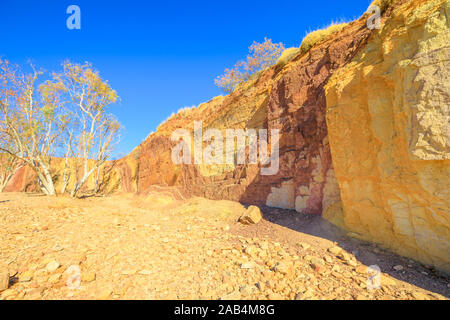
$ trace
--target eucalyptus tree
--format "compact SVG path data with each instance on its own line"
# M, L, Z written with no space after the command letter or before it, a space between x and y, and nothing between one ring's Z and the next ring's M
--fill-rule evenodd
M93 172L97 170L96 181L96 192L98 189L99 168L110 158L113 148L118 141L121 125L109 111L110 107L118 100L117 92L111 88L107 81L103 80L100 76L98 71L94 69L90 63L80 64L74 64L68 61L63 64L63 70L62 74L58 75L58 82L63 85L65 94L67 96L68 106L74 120L70 122L71 138L71 151L77 160L77 164L81 167L82 175L75 174L76 183L70 195L74 197L84 185Z
M25 72L18 66L12 64L6 60L0 60L0 133L5 141L0 147L1 151L32 168L36 173L42 191L48 195L56 195L50 165L51 160L55 155L61 142L62 133L66 130L68 123L64 103L61 99L61 93L64 89L61 82L56 78L51 81L40 81L44 72L36 69L31 63L29 72Z

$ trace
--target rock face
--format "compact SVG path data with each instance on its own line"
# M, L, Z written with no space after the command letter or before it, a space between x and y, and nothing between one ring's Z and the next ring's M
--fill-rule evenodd
M363 239L380 243L403 255L434 265L443 270L450 271L450 151L449 147L450 65L450 2L439 0L427 1L410 1L395 10L393 15L371 39L366 46L351 62L333 74L326 87L327 113L327 124L335 174L339 183L343 209L340 213L334 212L330 216Z
M161 184L177 186L188 196L202 196L212 199L226 199L252 204L291 209L306 213L321 214L324 208L339 203L339 190L332 166L325 116L326 104L324 86L330 75L340 67L349 62L370 36L370 31L366 27L364 18L349 24L346 28L304 55L295 56L287 65L274 66L240 86L231 94L225 97L218 97L193 109L181 111L167 120L135 152L139 155L138 190L143 191L153 184ZM171 159L171 149L174 145L170 140L171 133L178 128L183 128L193 132L193 121L202 121L203 132L210 128L221 130L225 138L226 129L268 129L269 134L272 129L280 130L279 148L280 152L279 170L277 174L264 176L260 174L261 167L255 164L207 165L174 165Z

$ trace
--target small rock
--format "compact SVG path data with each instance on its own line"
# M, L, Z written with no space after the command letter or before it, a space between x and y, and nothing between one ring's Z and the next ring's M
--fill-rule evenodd
M418 291L414 291L413 293L412 291L412 297L413 295L414 299L419 300L429 300L429 297L425 294L422 293Z
M381 284L386 285L394 286L398 284L397 283L396 280L393 279L384 274L382 274L381 277Z
M262 292L264 292L265 288L265 284L262 282L259 282L255 283L255 286Z
M250 262L245 262L247 263L242 263L241 265L241 269L251 269L255 268L255 267L254 263Z
M317 265L321 265L321 266L325 265L325 263L323 259L322 258L312 257L310 261L312 264Z
M367 273L367 267L363 265L359 266L354 270L358 273L363 274Z
M329 256L324 256L324 260L328 263L332 263L333 261L333 259Z
M327 250L331 253L335 255L337 255L343 250L339 247L336 246L332 247L331 247Z
M273 271L283 274L287 274L289 272L290 268L289 264L285 262L277 262L273 268Z
M249 256L254 257L257 255L258 249L256 246L250 245L252 246L249 246L244 250Z
M347 253L343 251L340 251L338 255L339 258L345 261L346 261L346 262L351 260L350 257L351 256Z
M240 218L239 217L239 222L246 225L252 224L256 224L262 219L262 215L260 209L256 206L250 206Z
M357 267L358 264L357 263L355 260L350 260L346 261L347 264L353 267Z
M42 298L42 294L43 288L41 287L37 288L29 289L26 290L26 298L32 300L38 300Z
M239 291L234 291L220 298L220 300L237 300L241 299L241 295Z
M86 254L85 253L81 253L83 254L78 255L76 259L75 259L77 264L82 264L80 263L86 262L87 258Z
M270 259L271 260L268 260L265 262L266 266L270 267L268 268L273 268L276 264L276 262L274 260Z
M55 260L51 261L46 265L46 270L49 272L53 272L59 268L60 267L60 263Z
M323 266L319 264L311 264L311 267L318 273L323 273L325 270L324 266Z
M311 289L307 289L304 293L300 295L298 294L297 293L296 299L302 300L311 299L312 299L314 295L314 291Z
M84 282L91 282L95 280L96 278L96 273L92 272L83 272L81 277L81 281Z
M301 246L304 250L308 250L311 246L308 244L303 242L299 242L298 245Z
M397 271L401 271L405 268L404 267L400 265L397 265L392 268Z
M302 300L303 294L304 293L298 293L297 295L296 293L295 300Z
M265 251L269 249L269 245L267 241L262 241L259 245L260 248Z
M268 294L267 298L270 300L284 300L283 296L281 294L275 293L272 293Z
M19 281L22 282L28 282L32 280L33 276L33 271L29 270L25 272L19 277Z
M249 286L245 285L239 288L240 293L247 296L252 294L253 293L254 287L253 288Z
M140 275L150 275L153 273L149 270L142 270L137 273Z
M0 273L0 292L1 292L8 289L9 285L9 280L10 278L9 273L5 272L1 272L3 273Z
M54 284L58 283L61 278L61 274L57 273L59 274L55 274L49 277L48 282L52 284Z
M309 262L310 261L311 261L313 257L309 255L305 255L303 258L304 260Z
M64 248L57 244L58 245L56 245L52 248L54 252L55 251L56 252L64 250Z
M123 270L122 273L122 275L133 275L137 273L137 270L135 269L126 269L128 270Z

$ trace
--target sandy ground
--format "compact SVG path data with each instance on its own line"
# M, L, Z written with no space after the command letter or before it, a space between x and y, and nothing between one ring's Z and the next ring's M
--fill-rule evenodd
M449 278L431 268L387 252L377 246L352 239L319 217L303 215L286 210L262 208L264 219L256 225L247 226L236 222L244 209L239 204L228 201L213 201L200 198L177 201L164 196L142 197L128 194L80 199L71 199L63 197L48 197L34 194L0 193L0 277L9 276L9 288L0 292L1 299L446 299L450 297ZM382 272L371 280L367 266L377 265Z

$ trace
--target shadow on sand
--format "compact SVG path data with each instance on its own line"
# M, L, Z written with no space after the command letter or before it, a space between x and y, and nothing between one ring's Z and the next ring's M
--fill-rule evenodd
M444 274L433 268L407 258L398 255L382 248L376 244L349 237L346 232L340 229L318 215L310 215L298 213L294 210L290 210L271 208L262 206L261 210L264 220L270 223L265 223L252 226L254 235L273 234L274 224L288 229L281 230L275 234L275 237L281 237L280 241L298 238L298 232L334 242L349 253L353 253L358 261L367 266L378 265L383 273L385 273L396 279L406 282L432 292L438 293L450 299L450 290L447 286L450 281L449 275ZM396 271L393 267L398 265L402 265L404 269L400 271ZM293 235L282 235L293 232Z

